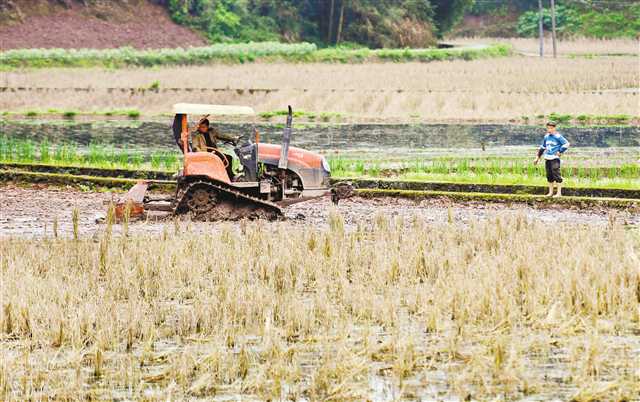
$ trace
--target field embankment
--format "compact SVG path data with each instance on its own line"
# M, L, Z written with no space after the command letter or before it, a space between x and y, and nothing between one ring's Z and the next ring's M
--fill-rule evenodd
M46 183L48 178L59 184L71 184L82 178L88 183L111 186L125 188L137 180L150 180L160 182L173 180L175 173L171 171L118 169L111 169L87 166L73 166L0 162L0 177L4 180L10 180L42 182ZM358 177L345 176L344 172L337 171L334 175L334 182L345 181L352 182L357 189L366 189L449 192L510 194L525 195L544 195L547 191L547 186L543 186L516 184L494 184L455 182L455 176L451 177L452 181L401 180L392 178ZM594 185L583 187L569 185L564 187L564 194L569 196L623 198L640 200L640 188L598 187ZM606 173L611 172L612 168L603 168ZM633 179L639 178L640 174L634 173Z
M356 195L365 198L400 198L413 200L436 199L443 199L460 202L475 202L521 204L526 204L539 208L557 208L614 209L636 211L640 211L640 191L608 188L586 188L564 187L565 196L559 199L545 197L546 187L538 186L471 184L448 182L415 182L380 180L366 180L343 178L335 178L332 182L349 181L356 187ZM115 191L119 192L126 191L142 178L100 176L64 173L56 173L54 169L45 172L32 171L21 169L0 169L0 183L18 184L22 185L67 186L87 190ZM155 173L151 175L162 178L151 180L151 190L170 194L175 192L175 181L168 176Z

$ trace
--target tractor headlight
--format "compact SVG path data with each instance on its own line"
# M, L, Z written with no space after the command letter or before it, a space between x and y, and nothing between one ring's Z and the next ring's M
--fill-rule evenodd
M325 157L321 157L323 158L321 160L323 169L327 172L330 173L331 169L329 164Z

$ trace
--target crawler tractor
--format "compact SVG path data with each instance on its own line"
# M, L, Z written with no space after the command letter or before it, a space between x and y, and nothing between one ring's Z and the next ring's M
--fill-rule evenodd
M252 140L232 141L241 171L235 175L230 168L231 157L218 148L206 147L206 151L195 151L191 145L188 115L220 116L225 115L255 115L253 108L238 106L189 104L182 103L174 105L173 135L183 154L183 168L177 173L176 194L172 197L153 197L147 194L147 188L153 181L140 181L123 197L116 203L116 218L122 218L126 212L132 218L143 216L148 211L163 211L175 214L189 214L197 220L234 220L244 218L256 218L275 219L283 215L282 208L295 203L330 195L334 203L351 195L352 189L348 183L341 183L332 188L330 184L330 168L325 158L313 152L290 146L292 131L292 110L289 108L281 145L260 143L259 134L255 127Z

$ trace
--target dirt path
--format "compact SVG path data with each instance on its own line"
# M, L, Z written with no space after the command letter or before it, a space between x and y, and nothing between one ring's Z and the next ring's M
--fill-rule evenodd
M359 223L369 225L379 217L402 217L408 222L415 216L430 222L447 222L452 217L456 222L467 223L480 219L490 219L500 215L522 213L530 218L547 222L565 222L594 225L606 224L614 218L631 225L640 225L640 214L602 210L536 209L523 204L510 206L501 204L476 202L454 203L447 200L434 199L417 202L402 199L384 198L369 200L355 198L342 201L335 210L343 216L347 227L352 227ZM0 237L39 237L53 235L54 224L57 220L58 234L62 236L71 236L73 232L72 212L75 207L80 211L78 230L81 237L94 236L105 226L95 223L96 218L104 215L104 203L111 199L111 193L84 192L76 190L34 186L30 187L2 186L0 190ZM325 228L334 207L329 200L315 200L286 208L286 224ZM168 229L175 230L173 220L130 223L130 234L156 234ZM206 223L183 220L179 225L183 228L188 226L196 232L210 231L226 223ZM120 233L123 227L117 224L114 233ZM283 223L277 222L268 225L279 225Z

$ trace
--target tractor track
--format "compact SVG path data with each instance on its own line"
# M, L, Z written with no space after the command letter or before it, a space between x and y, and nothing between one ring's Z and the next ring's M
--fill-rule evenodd
M274 220L284 215L282 209L276 204L246 194L234 189L204 181L196 181L177 194L175 204L177 211L187 209L188 196L195 188L202 187L212 189L217 192L221 199L218 199L215 207L201 213L196 213L190 212L191 219L200 221L235 221L243 219L259 219Z
M458 224L468 224L478 220L489 219L510 214L522 214L530 219L551 223L564 223L586 225L606 225L615 220L634 227L640 226L640 213L602 208L581 209L577 207L557 206L536 207L525 204L505 204L477 201L457 202L442 198L415 200L388 197L371 199L356 197L341 202L337 208L327 199L320 199L293 205L284 209L284 221L267 222L262 220L256 223L276 227L280 225L300 225L311 228L323 229L328 227L333 212L342 214L347 230L362 225L371 225L382 217L404 220L407 225L416 217L434 224L444 224L451 220ZM102 192L81 191L70 188L59 188L42 185L32 185L25 187L10 185L0 185L0 238L13 237L28 238L52 236L54 223L57 222L59 236L72 237L73 226L71 217L74 207L80 211L79 234L82 238L99 236L104 229L104 224L96 224L96 218L105 214L107 203L118 195ZM176 218L170 217L159 220L150 219L143 221L130 223L128 230L131 235L157 235L176 227ZM204 222L184 216L177 219L180 230L191 230L195 233L204 233L219 229L225 225L242 225L237 222ZM122 233L123 225L115 225L114 234Z

